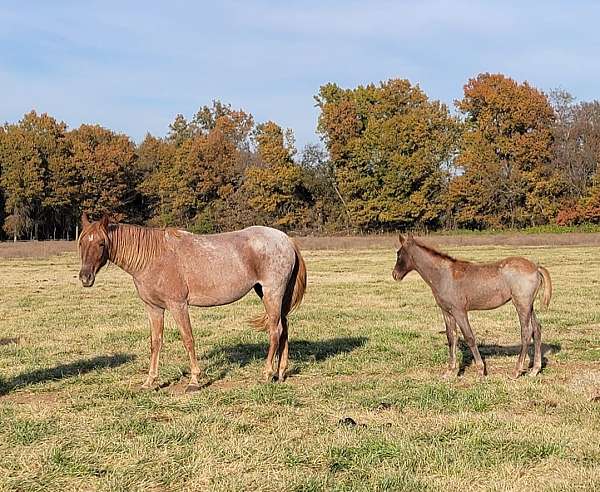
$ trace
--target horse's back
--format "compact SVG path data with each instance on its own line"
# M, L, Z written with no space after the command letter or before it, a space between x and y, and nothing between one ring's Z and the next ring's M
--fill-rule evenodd
M242 296L256 284L278 284L281 278L288 278L294 268L295 260L295 251L291 239L284 233L272 228L260 226L253 226L241 230L216 234L202 235L180 232L171 239L174 253L177 257L179 269L189 292L190 304L207 306L232 302Z

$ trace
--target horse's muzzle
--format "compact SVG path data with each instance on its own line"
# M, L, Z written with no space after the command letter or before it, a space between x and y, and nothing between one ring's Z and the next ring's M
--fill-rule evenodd
M400 281L403 279L404 275L403 275L395 269L392 272L392 276L394 280L399 281Z
M82 283L83 287L92 287L94 283L95 279L95 275L92 273L88 273L80 272L79 274L79 278Z

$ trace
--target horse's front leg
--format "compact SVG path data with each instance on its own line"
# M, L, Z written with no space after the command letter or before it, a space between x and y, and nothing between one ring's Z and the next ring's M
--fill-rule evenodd
M457 343L458 337L456 331L456 321L452 315L446 311L442 311L444 318L449 350L449 358L448 367L444 374L444 378L456 377L458 374L458 367L456 355L457 349Z
M146 309L149 318L151 331L151 339L150 346L151 350L150 365L147 379L142 386L143 389L149 389L153 388L158 377L158 370L159 356L163 341L164 317L164 309L154 305L146 304Z
M180 330L182 340L189 357L191 376L186 392L194 391L200 389L198 378L201 372L195 353L195 346L194 341L187 303L178 303L168 307Z
M452 312L456 322L460 328L464 338L471 351L476 366L480 376L485 376L487 372L486 366L479 352L472 329L469 322L467 312L457 311L459 312Z

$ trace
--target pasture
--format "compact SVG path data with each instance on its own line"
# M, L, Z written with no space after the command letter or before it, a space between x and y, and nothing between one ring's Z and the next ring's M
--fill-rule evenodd
M176 327L168 314L161 358L159 391L140 392L149 363L149 330L145 312L128 275L112 265L100 272L94 288L83 290L77 278L79 261L75 253L0 259L0 490L382 490L592 490L600 487L600 250L598 246L448 246L445 251L466 259L483 261L520 254L549 268L555 291L548 311L537 310L542 329L545 368L538 378L510 379L519 347L519 324L512 304L494 311L471 313L470 317L481 352L487 362L489 377L479 379L464 343L458 351L465 371L457 380L441 380L448 356L442 317L426 284L413 272L400 284L391 280L395 249L353 247L346 242L345 249L303 249L308 271L308 290L302 307L290 316L290 376L283 384L266 384L260 381L268 339L245 324L247 318L263 310L253 293L234 305L191 311L197 350L204 373L204 389L194 394L183 394L190 367Z

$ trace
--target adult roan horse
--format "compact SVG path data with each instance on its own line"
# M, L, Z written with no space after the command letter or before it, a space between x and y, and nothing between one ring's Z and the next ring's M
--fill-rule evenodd
M272 228L256 226L239 231L210 235L198 235L172 228L153 228L124 224L110 223L106 216L99 221L90 222L85 212L82 217L83 229L78 242L82 265L79 276L84 287L91 287L99 270L109 261L120 267L132 276L139 296L145 304L151 327L151 352L149 372L143 388L153 388L158 378L158 359L163 340L164 310L169 310L178 325L190 360L191 376L187 389L191 391L200 388L198 377L201 372L196 357L188 305L206 307L229 304L241 298L253 288L263 301L266 313L251 321L254 326L268 332L270 343L263 375L268 382L277 374L279 382L283 380L288 363L288 332L287 315L301 303L306 287L306 271L304 261L296 244L284 233ZM273 361L277 351L278 367L275 372Z
M534 342L534 352L533 365L530 374L535 376L540 372L542 364L541 343L541 327L534 312L533 303L540 287L544 287L542 303L547 309L552 293L552 285L548 270L522 257L509 257L493 263L484 264L458 260L421 243L410 236L406 238L400 235L400 248L397 252L397 260L392 274L395 281L401 281L411 270L416 270L432 290L435 300L443 312L449 348L449 364L445 377L458 375L456 356L457 344L456 324L460 327L465 340L469 347L480 375L486 375L486 366L480 355L468 318L468 311L494 309L503 305L512 300L518 314L521 326L521 347L513 377L517 377L525 372L524 365L529 343L533 334Z

